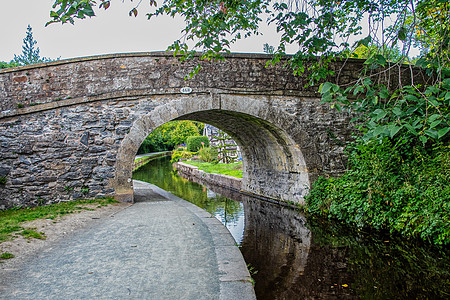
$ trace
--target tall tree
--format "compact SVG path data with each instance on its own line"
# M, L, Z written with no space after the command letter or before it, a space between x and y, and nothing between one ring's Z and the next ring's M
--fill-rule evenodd
M27 65L46 62L51 61L51 59L44 57L40 57L40 51L39 47L36 47L37 41L33 37L32 27L29 24L27 28L26 36L23 40L22 53L21 55L15 55L14 60L17 64L22 65Z

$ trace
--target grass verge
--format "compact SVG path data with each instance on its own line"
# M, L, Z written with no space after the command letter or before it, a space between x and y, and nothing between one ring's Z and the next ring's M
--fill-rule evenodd
M215 163L217 164L212 163L197 161L184 161L182 162L198 167L200 171L201 170L207 173L213 173L227 175L239 178L243 178L243 166L242 162L232 163L228 164L222 163Z
M38 219L56 219L61 216L82 211L83 210L93 210L85 205L96 205L99 207L118 202L112 198L104 198L104 199L70 201L50 205L31 208L14 208L2 211L0 211L0 243L13 238L13 234L17 232L25 238L32 238L45 239L45 235L43 233L37 232L32 228L25 228L21 225L26 222Z

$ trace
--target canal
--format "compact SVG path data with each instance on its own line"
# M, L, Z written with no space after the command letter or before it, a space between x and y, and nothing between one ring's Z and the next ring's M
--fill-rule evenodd
M440 248L428 245L422 242L389 235L379 232L371 232L350 228L325 220L309 218L296 210L243 195L226 189L214 187L206 187L182 178L173 172L169 156L150 161L133 174L133 179L150 182L206 210L222 222L230 231L240 248L255 282L255 292L259 300L270 299L450 299L450 252L448 248Z

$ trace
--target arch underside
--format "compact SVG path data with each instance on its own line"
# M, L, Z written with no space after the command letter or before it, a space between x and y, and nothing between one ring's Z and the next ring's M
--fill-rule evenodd
M162 124L172 120L192 120L210 124L226 132L233 137L239 146L242 154L244 165L242 187L242 191L252 194L284 201L291 201L302 204L309 187L309 178L307 166L300 147L282 127L295 128L295 120L283 111L277 110L265 102L244 96L222 97L218 99L206 95L202 97L188 97L167 103L144 115L136 121L122 144L118 154L115 187L117 198L123 201L132 201L132 190L131 175L134 157L140 145L149 133Z

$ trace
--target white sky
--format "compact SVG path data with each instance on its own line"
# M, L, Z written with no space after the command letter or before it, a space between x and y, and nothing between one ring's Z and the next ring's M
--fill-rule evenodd
M45 27L45 23L50 20L49 15L54 0L0 0L0 61L8 62L14 58L14 54L21 55L23 39L26 35L26 29L28 24L32 25L34 38L38 43L41 57L55 58L59 57L63 59L103 54L154 51L164 51L175 40L181 38L181 30L184 26L183 20L176 20L169 17L159 17L148 21L145 15L148 1L143 1L137 18L128 16L129 11L137 1L113 1L108 10L101 9L96 11L97 16L89 19L75 21L75 25L55 23ZM274 30L264 29L265 34L248 40L243 40L232 48L232 52L253 52L262 53L264 42L273 45L277 45L279 40Z

